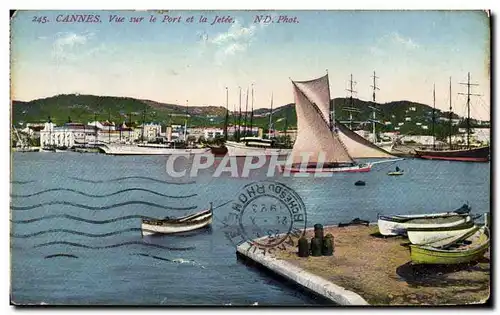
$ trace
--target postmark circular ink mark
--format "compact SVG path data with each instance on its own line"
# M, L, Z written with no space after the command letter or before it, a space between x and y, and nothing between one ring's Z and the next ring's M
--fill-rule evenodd
M236 246L246 242L252 247L261 248L264 253L269 250L277 248L284 249L288 246L295 246L293 237L299 237L305 233L307 221L306 208L301 198L293 189L282 183L274 181L265 180L248 184L241 189L236 197L231 204L231 212L224 218L225 232L227 238Z

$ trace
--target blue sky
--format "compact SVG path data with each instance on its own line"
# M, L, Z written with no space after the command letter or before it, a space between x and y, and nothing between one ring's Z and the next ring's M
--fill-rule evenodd
M231 107L238 102L238 86L243 87L243 95L252 83L255 88L255 107L269 107L271 93L274 93L274 105L294 102L290 80L305 80L321 76L328 70L332 97L345 97L349 76L353 74L359 99L371 100L371 76L374 70L380 78L377 101L411 100L432 105L432 85L436 84L436 107L443 109L449 107L448 80L452 77L452 105L459 114L465 114L465 98L456 94L466 89L457 83L466 81L467 72L471 72L473 82L481 84L472 91L483 95L472 100L472 116L489 120L490 83L489 78L489 29L487 15L478 11L215 11L170 11L162 14L144 11L25 11L18 14L12 21L11 62L12 95L14 99L26 100L66 93L79 93L103 95L128 96L159 101L185 103L196 105L225 105L225 87L229 86ZM57 23L55 17L68 14L98 14L103 23ZM284 24L280 23L260 24L254 22L255 15L272 15L275 20L280 16L297 16L299 23ZM140 23L109 23L108 16L116 14L128 18L142 16L146 20ZM216 15L233 17L236 23L209 25ZM182 17L182 22L173 24L160 23L165 14ZM41 24L32 22L33 16L47 16L50 22ZM207 16L208 24L196 23L201 15ZM183 21L193 15L196 22L189 24ZM157 18L156 24L148 21L151 13Z

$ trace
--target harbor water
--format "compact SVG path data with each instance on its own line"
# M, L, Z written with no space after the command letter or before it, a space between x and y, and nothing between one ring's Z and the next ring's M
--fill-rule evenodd
M319 223L326 225L348 222L355 218L375 221L378 214L411 214L451 211L468 202L474 215L490 212L490 164L407 159L396 163L377 164L368 173L339 173L329 177L282 177L266 178L266 170L255 171L245 178L234 178L226 174L219 177L212 177L213 170L207 170L192 178L172 179L165 171L167 156L109 156L101 154L15 152L12 157L11 196L11 301L16 304L163 305L301 305L322 303L316 299L237 261L234 246L223 232L223 219L230 210L230 200L237 198L239 191L247 184L265 179L278 181L293 189L302 199L307 212L307 228ZM169 235L143 238L140 231L141 217L163 218L180 216L207 208L211 201L214 207L214 219L211 227L181 235ZM397 166L404 171L404 176L386 176ZM366 186L354 186L357 180L366 181Z

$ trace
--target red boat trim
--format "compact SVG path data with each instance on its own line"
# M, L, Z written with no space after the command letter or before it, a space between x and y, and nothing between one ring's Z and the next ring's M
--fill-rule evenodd
M424 155L419 156L424 159L437 160L441 160L460 161L479 162L488 162L488 158L484 158L482 157L478 158L474 157L446 157L438 156Z

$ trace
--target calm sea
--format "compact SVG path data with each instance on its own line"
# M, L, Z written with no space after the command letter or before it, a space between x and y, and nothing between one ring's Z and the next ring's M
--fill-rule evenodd
M222 218L230 211L231 204L217 207L235 198L242 187L252 182L265 179L265 170L253 172L249 178L211 177L212 170L202 172L199 177L187 179L172 179L165 172L166 156L108 156L100 154L60 153L14 153L11 186L11 300L17 304L46 304L191 305L295 305L316 304L320 302L236 260L235 247L224 235ZM307 178L277 177L273 178L298 192L306 207L308 227L318 223L325 225L349 221L356 217L372 221L376 220L377 213L395 214L439 212L452 210L468 202L475 214L490 212L490 164L407 159L393 164L378 164L368 173L340 173L328 178ZM141 238L140 217L179 216L207 208L210 201L215 206L213 227L182 235ZM396 178L385 174L397 166L404 170L405 175ZM367 186L354 186L356 180L364 180Z

